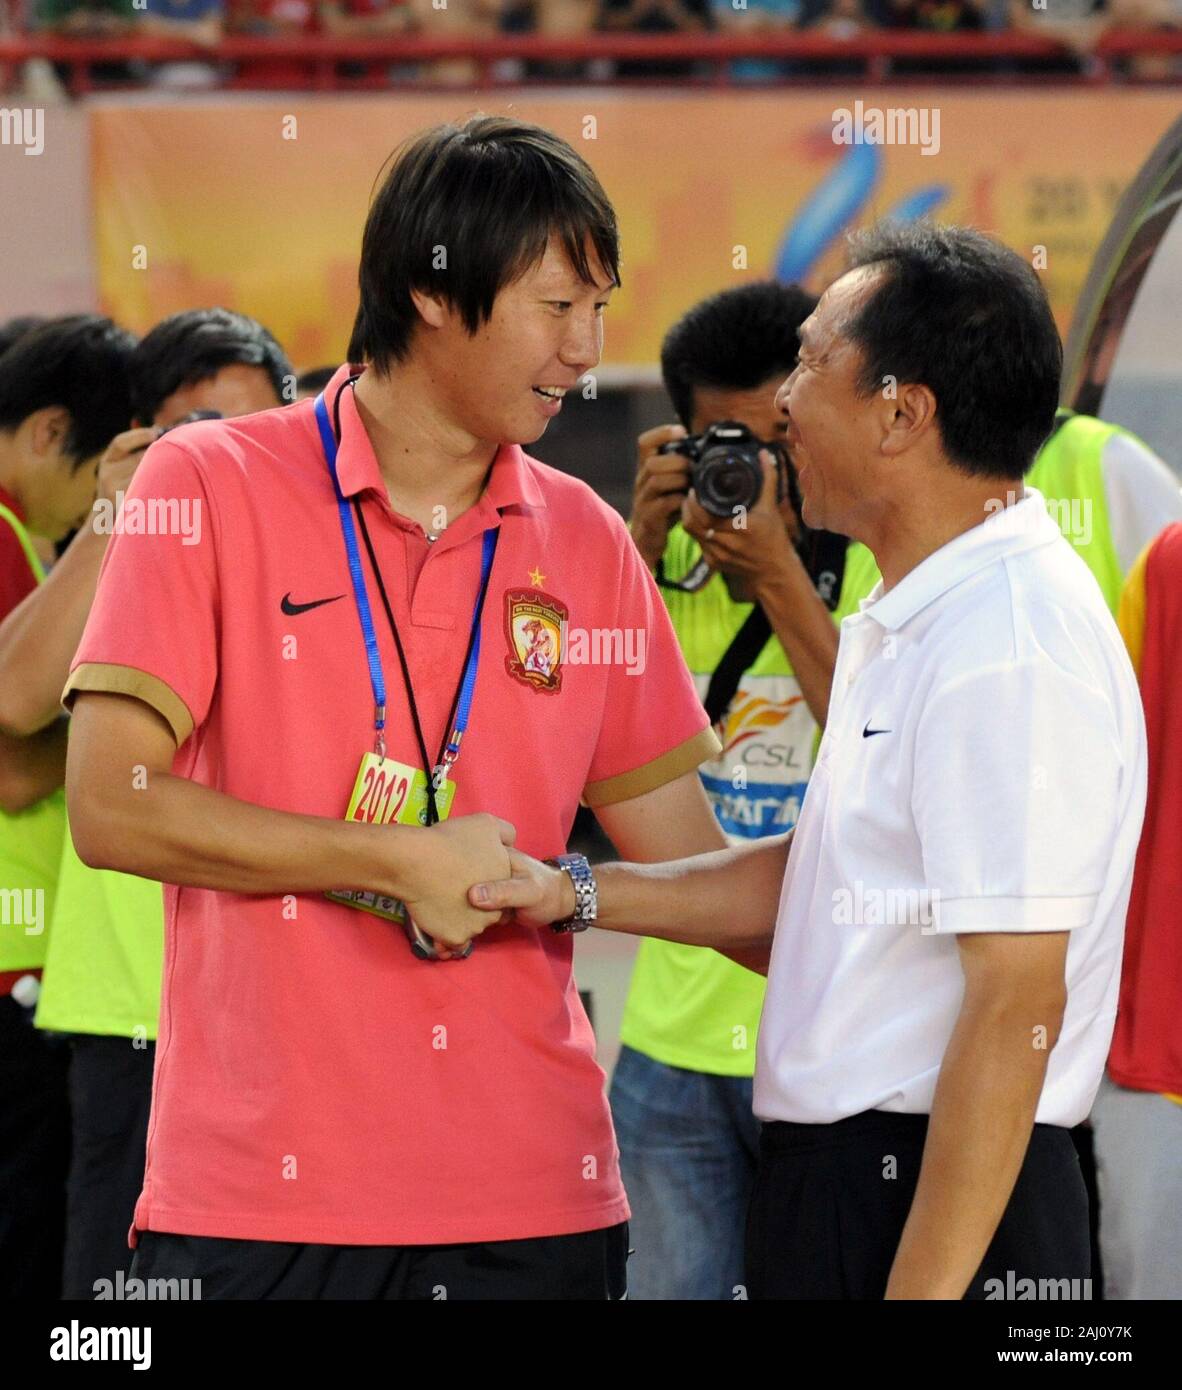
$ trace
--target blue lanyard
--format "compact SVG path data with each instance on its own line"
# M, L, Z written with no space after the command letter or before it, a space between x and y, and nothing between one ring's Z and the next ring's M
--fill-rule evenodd
M329 419L325 398L322 392L316 399L314 407L324 454L335 491L355 601L365 645L374 702L375 749L380 757L385 757L386 692L379 650L364 578L354 519L348 501L341 492L337 469L338 442ZM423 768L429 780L429 801L434 805L433 792L440 789L451 767L458 758L462 739L468 725L480 654L480 626L483 607L500 530L493 526L483 534L481 580L471 623L467 658L454 709L454 716L439 759L434 768ZM403 667L411 707L424 756L413 692L392 612L387 608ZM371 549L370 557L376 571L376 561Z

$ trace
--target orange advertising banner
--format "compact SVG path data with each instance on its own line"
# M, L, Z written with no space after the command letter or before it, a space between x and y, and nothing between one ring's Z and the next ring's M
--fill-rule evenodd
M540 122L569 140L593 166L617 208L622 234L622 285L607 313L604 374L652 370L667 326L699 298L750 279L777 276L820 289L840 268L844 233L884 215L964 222L997 234L1039 268L1064 334L1089 264L1124 188L1177 113L1176 96L1148 91L878 89L699 93L627 92L596 87L563 92L227 99L212 103L102 105L91 113L93 209L103 310L139 332L177 310L219 304L253 315L275 332L299 370L342 360L357 304L357 259L367 205L384 164L402 140L425 127L482 110Z

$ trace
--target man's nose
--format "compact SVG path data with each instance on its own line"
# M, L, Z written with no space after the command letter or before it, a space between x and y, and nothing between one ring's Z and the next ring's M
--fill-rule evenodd
M572 324L571 331L565 336L559 355L564 365L578 370L580 374L596 366L600 360L602 351L602 321L594 312L589 320L579 320L577 324Z

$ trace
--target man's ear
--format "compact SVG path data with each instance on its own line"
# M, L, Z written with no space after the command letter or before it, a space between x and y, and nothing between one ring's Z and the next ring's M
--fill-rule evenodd
M914 447L935 423L936 411L936 399L930 388L922 384L903 384L897 388L892 397L884 399L884 432L881 452L890 456L897 456Z
M69 411L63 406L48 406L35 411L23 422L31 448L36 456L42 457L61 452L69 435L72 422Z
M432 295L417 289L412 289L410 292L413 304L420 316L431 328L441 328L446 324L449 313L449 307L442 295Z

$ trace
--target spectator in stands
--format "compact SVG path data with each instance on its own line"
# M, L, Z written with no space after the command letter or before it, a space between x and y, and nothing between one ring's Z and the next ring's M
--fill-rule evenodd
M315 0L230 0L225 22L231 33L262 38L292 38L315 34L318 29L318 16ZM294 58L290 60L257 62L246 60L238 64L239 80L270 88L302 85L308 69L307 62Z
M711 11L716 27L723 33L737 37L758 34L781 34L796 27L809 11L808 0L711 0ZM807 70L807 64L780 59L743 58L730 64L731 76L738 81L763 81Z
M862 0L821 0L800 19L800 27L836 40L846 41L858 37L867 30L877 28L877 21ZM865 65L862 59L827 59L815 58L809 60L807 67L809 76L835 78L865 78Z
M466 38L477 39L495 37L498 31L502 5L501 0L453 0L443 9L435 8L432 0L407 0L413 32L425 38ZM429 83L456 86L471 85L479 78L482 66L474 59L458 57L438 60L420 65L418 77Z
M75 37L95 38L124 36L131 32L141 17L131 0L33 0L32 17L36 28Z
M1182 7L1177 0L1108 0L1113 27L1136 30L1172 29L1182 25ZM1176 77L1182 67L1182 61L1177 54L1161 53L1142 53L1119 60L1123 69L1138 79L1154 79Z
M510 0L502 10L500 27L503 33L528 33L558 39L591 34L595 28L599 7L598 0L520 0L519 4ZM590 75L587 63L579 60L529 61L522 66L527 77L560 80L586 80Z
M714 29L709 0L602 0L598 27L606 32L663 33L693 33ZM693 74L694 64L682 61L641 60L617 62L615 74L622 77L686 77Z
M988 0L887 0L870 8L877 21L883 28L942 33L956 33L982 30L985 26L985 16Z
M317 9L322 32L333 37L377 37L406 31L412 23L412 14L407 0L320 0Z
M804 22L815 31L836 39L848 39L859 36L865 29L878 27L861 0L830 0L813 16L806 18Z
M140 32L154 36L183 39L205 47L211 47L220 43L224 30L224 0L146 0L146 11L137 19Z
M995 0L871 0L868 7L878 24L887 30L919 32L934 34L961 34L981 32L990 27ZM891 71L897 75L936 71L942 73L977 73L997 67L995 59L958 57L942 58L923 57L910 59L898 58L891 60Z
M1107 0L1043 0L1043 7L1035 10L1029 0L1009 0L1010 23L1014 31L1054 39L1063 44L1066 51L1062 58L1024 59L1017 65L1020 71L1046 73L1087 71L1095 65L1093 51L1098 40L1111 21Z
M314 0L232 0L227 17L228 27L234 32L253 35L274 37L310 34L317 31L317 7Z

